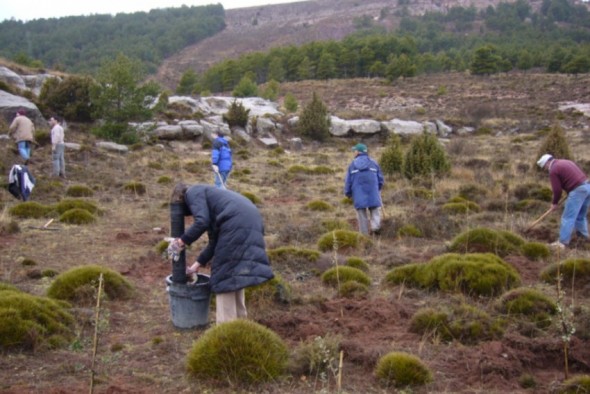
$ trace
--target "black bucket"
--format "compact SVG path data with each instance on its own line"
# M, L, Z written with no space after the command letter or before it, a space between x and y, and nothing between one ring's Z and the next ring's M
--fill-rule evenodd
M175 327L183 329L193 328L208 325L208 319L211 294L210 279L209 275L198 274L196 283L176 283L172 281L172 274L166 278L167 290L169 298L172 322Z

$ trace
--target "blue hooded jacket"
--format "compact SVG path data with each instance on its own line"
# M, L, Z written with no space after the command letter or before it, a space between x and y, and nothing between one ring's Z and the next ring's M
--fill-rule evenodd
M352 198L355 209L376 208L382 206L380 191L384 183L384 178L380 168L376 161L370 158L367 153L359 153L349 166L347 171L344 189L344 193L347 197Z
M206 231L208 235L208 243L196 259L202 266L211 262L211 288L214 293L225 293L260 284L274 277L265 248L263 219L255 205L248 199L241 194L207 185L194 185L189 188L185 195L185 202L194 219L193 223L180 238L188 245L198 240Z
M213 147L211 157L211 161L213 165L218 165L219 171L223 173L231 171L232 167L232 152L228 142L223 136L218 136L213 142Z

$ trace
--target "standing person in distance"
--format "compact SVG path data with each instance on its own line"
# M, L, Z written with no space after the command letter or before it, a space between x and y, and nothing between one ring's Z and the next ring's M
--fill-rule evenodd
M564 159L555 159L551 154L543 154L537 162L537 165L548 172L553 193L552 210L556 210L558 206L563 191L567 192L567 197L562 215L558 240L549 245L554 248L559 249L565 249L571 240L572 234L575 228L577 236L587 240L589 239L587 216L588 210L590 203L590 186L587 175L572 161Z
M238 193L208 185L196 185L190 186L180 183L175 186L171 198L171 203L186 203L186 212L192 214L194 222L181 236L171 241L168 248L168 256L180 253L184 247L196 241L207 231L208 243L198 256L195 263L186 270L187 274L198 273L200 266L211 265L210 289L216 294L216 320L217 324L240 318L248 318L245 302L245 288L263 283L274 277L266 252L263 219L255 205L247 198Z
M9 127L9 136L13 138L16 142L19 154L24 161L25 165L29 164L31 156L31 145L34 140L34 136L35 128L33 123L26 115L26 111L23 107L16 112L16 116Z
M65 178L65 159L64 154L65 154L64 131L62 125L62 118L56 115L55 115L50 118L49 123L51 127L51 138L52 160L53 170L52 175L57 177L58 176Z
M355 157L349 166L346 175L344 189L344 194L348 197L352 199L357 215L359 230L362 234L369 235L370 230L375 234L379 234L381 226L381 221L380 210L382 203L380 192L384 183L384 178L378 163L370 157L367 152L367 145L360 143L352 147Z
M223 135L215 134L214 135L213 145L211 155L212 169L214 173L214 180L216 188L226 188L227 180L233 165L232 156L232 152L228 142Z

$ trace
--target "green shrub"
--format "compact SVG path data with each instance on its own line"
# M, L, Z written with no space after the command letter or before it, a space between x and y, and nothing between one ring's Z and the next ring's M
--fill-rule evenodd
M86 122L92 121L92 106L88 105L90 101L90 92L96 84L92 78L87 76L66 76L61 82L59 78L49 78L43 84L39 96L39 104L43 109L42 113L52 113L59 114L69 121Z
M321 255L320 252L311 249L299 248L291 246L286 246L268 250L267 253L271 263L275 266L288 266L297 269L305 266L317 261Z
M433 176L439 177L447 175L450 171L451 165L443 146L439 142L436 135L425 132L421 135L413 138L410 147L406 153L404 158L403 171L405 177L411 179L418 177L425 177L429 178Z
M233 90L232 95L234 97L253 97L258 96L258 88L256 84L248 74L245 74L240 80Z
M137 195L142 195L146 193L147 190L146 185L140 182L133 181L127 183L123 186L123 190L133 193Z
M297 346L293 354L290 367L291 372L298 375L313 375L318 376L324 374L328 375L338 370L339 351L341 339L339 336L328 333L324 337L318 336L312 339L309 339Z
M338 290L338 295L342 297L349 298L362 298L366 297L369 293L369 286L354 280L351 280L344 283L342 283Z
M560 387L557 391L557 393L562 394L569 394L590 393L590 375L578 375L580 376L575 376L563 382Z
M45 217L51 212L51 208L34 201L25 201L27 202L22 202L14 206L9 209L9 213L13 216L24 219L29 218L40 218Z
M72 197L90 197L94 194L93 190L88 187L84 185L71 185L66 191L66 195Z
M529 242L524 244L521 248L523 255L530 259L534 261L541 260L548 258L551 254L549 247L545 244L538 242Z
M314 91L312 95L312 100L304 108L298 121L297 128L301 135L317 141L325 141L330 135L329 129L330 127L330 119L328 115L328 110L326 106Z
M94 203L85 200L73 199L63 199L57 204L52 208L60 215L61 215L70 210L76 208L85 210L93 214L97 215L101 215L102 213Z
M161 176L157 179L157 183L160 184L169 184L173 182L173 180L171 177L167 176Z
M582 258L573 258L560 262L556 262L551 264L541 271L540 276L543 281L547 283L554 284L560 274L564 280L563 287L571 287L572 283L579 287L584 287L590 283L590 259Z
M365 273L359 269L347 266L339 266L337 267L333 267L327 270L322 274L321 279L323 283L335 287L349 281L355 281L364 285L368 287L371 283L371 278Z
M422 231L412 224L406 224L402 226L401 226L397 233L399 237L414 237L419 238L423 236Z
M493 319L485 312L473 306L462 304L451 308L449 311L436 310L432 308L426 308L418 310L411 320L410 325L410 331L416 333L423 335L429 335L433 338L437 337L446 342L450 342L456 340L464 344L475 344L483 340L489 340L499 338L503 335L503 329L504 321L500 319Z
M67 303L24 293L17 290L5 289L0 291L0 350L29 350L50 349L64 346L74 337L74 319L67 309L70 307Z
M464 214L480 212L481 209L476 203L468 201L470 202L453 202L447 203L442 206L442 211L447 214L451 215L456 214Z
M350 248L355 248L363 246L367 246L372 243L369 238L357 232L344 230L336 230L325 234L318 240L318 249L323 252L337 248L338 250Z
M476 253L470 254L460 254L450 253L435 257L427 263L419 264L409 264L397 267L388 272L385 278L386 283L395 285L402 283L414 287L451 292L460 292L467 295L476 296L485 296L489 297L497 295L520 284L520 278L517 271L510 265L497 256L489 253L481 254Z
M369 266L362 258L351 256L346 259L346 265L353 268L359 269L362 271L367 273L369 270Z
M528 389L535 388L537 385L535 378L533 375L526 373L519 377L518 381L521 388Z
M433 380L431 371L423 363L418 357L404 352L390 352L378 360L375 370L375 375L381 382L387 386L393 386L399 388L407 386L418 386L428 384Z
M557 304L549 297L537 290L529 288L517 288L504 293L498 301L498 310L502 313L512 316L523 317L534 323L537 328L546 328L551 325L552 317L557 311Z
M339 219L326 219L322 221L322 227L325 231L344 230L351 230L351 226L349 222L345 220Z
M558 122L556 122L542 143L537 153L534 166L539 170L541 169L536 165L536 161L544 154L550 154L559 159L573 159L564 130L563 129Z
M248 199L254 204L260 204L262 201L258 196L251 192L242 192L241 194Z
M383 151L379 160L379 164L384 174L389 175L401 174L403 166L403 153L401 145L401 141L400 137L396 134L390 134L387 145Z
M18 291L18 288L15 286L11 284L3 282L0 282L0 292L6 290Z
M133 292L133 287L122 275L105 267L97 265L86 265L72 268L56 277L47 290L47 297L75 302L85 303L92 302L99 283L99 277L101 273L103 274L104 292L110 299L126 299L130 298Z
M292 113L297 111L298 107L298 103L296 99L291 93L287 93L285 96L284 101L284 106L287 111Z
M333 211L334 207L330 204L327 202L320 200L316 200L312 201L307 204L307 208L312 211L321 211L319 212Z
M285 372L289 355L287 347L279 336L264 326L249 320L238 319L233 321L220 324L204 332L195 342L187 357L187 368L190 375L197 379L209 380L228 383L232 385L260 383L277 379Z
M458 196L462 198L467 201L482 202L488 194L488 189L480 185L476 184L468 183L469 184L464 184L460 186ZM453 202L459 202L458 200Z
M505 231L501 231L485 228L476 228L467 231L459 235L453 239L449 248L450 252L459 252L463 253L470 252L478 252L476 253L489 252L504 256L513 253L518 253L521 247L526 242L516 235Z
M270 302L277 302L283 304L287 304L291 302L292 296L292 291L290 285L282 279L282 277L276 272L274 278L259 285L246 288L245 293L246 298L250 304L264 306Z
M86 210L78 208L74 208L65 212L59 217L59 221L63 223L79 225L89 224L96 221L96 217L91 213Z
M223 115L223 119L228 125L231 128L236 126L244 128L247 126L249 117L250 110L245 108L241 102L234 100L231 104L227 112Z

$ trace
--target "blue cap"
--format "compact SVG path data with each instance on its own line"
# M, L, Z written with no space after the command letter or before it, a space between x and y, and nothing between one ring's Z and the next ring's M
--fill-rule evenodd
M367 146L365 144L359 143L352 148L353 151L355 151L366 153L367 151Z

